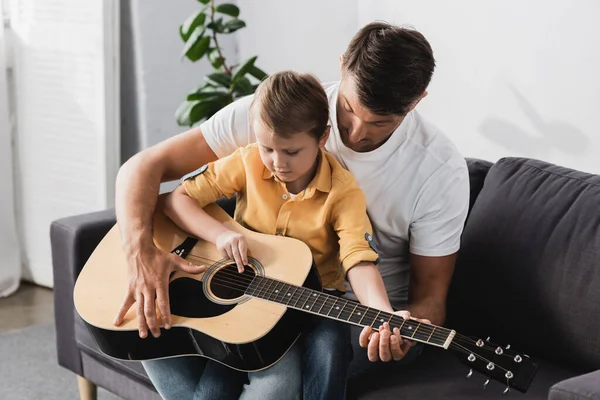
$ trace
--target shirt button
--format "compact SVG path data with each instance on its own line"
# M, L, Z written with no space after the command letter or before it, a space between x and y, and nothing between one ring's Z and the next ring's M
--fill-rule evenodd
M282 197L284 200L287 200L288 196L287 194L283 194Z

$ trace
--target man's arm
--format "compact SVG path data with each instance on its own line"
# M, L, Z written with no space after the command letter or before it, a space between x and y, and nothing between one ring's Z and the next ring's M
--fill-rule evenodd
M216 160L216 155L208 145L200 129L196 128L166 140L137 154L131 158L120 168L116 182L116 213L122 239L122 246L128 261L129 269L128 273L129 283L126 295L115 319L115 325L121 324L125 315L131 306L137 301L137 317L140 337L146 337L148 328L156 338L161 334L155 310L157 304L166 328L171 327L170 308L167 289L169 275L173 270L180 269L192 273L200 272L199 268L174 255L160 251L154 246L152 232L152 221L161 182L177 179L189 172L209 162Z
M446 315L446 300L455 265L456 257L456 253L451 255L439 257L429 257L410 254L411 276L409 290L409 303L407 308L411 315L417 318L425 318L429 320L435 325L443 325Z

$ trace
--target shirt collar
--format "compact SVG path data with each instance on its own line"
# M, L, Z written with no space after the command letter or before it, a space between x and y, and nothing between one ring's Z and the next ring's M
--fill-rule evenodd
M314 194L315 190L318 190L327 194L331 189L331 167L324 150L320 148L319 159L319 164L315 176L311 182L310 182L305 190L304 198L311 198ZM274 179L275 181L280 182L269 169L265 165L263 172L262 179Z

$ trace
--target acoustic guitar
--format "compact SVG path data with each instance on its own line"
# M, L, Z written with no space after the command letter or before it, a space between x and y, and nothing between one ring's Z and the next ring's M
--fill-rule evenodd
M376 328L386 321L391 328L398 327L402 337L442 349L453 349L471 368L487 374L486 386L491 378L505 383L507 392L511 386L524 393L528 388L539 365L534 360L509 348L503 348L485 340L467 337L445 327L427 324L368 307L321 291L320 280L308 246L296 239L253 232L241 226L216 204L208 205L205 210L229 229L242 233L247 240L249 262L243 273L239 273L234 261L222 258L214 244L191 237L175 225L162 211L164 196L160 196L154 217L153 236L156 247L175 254L195 264L210 266L204 273L194 275L179 271L171 274L169 286L172 328L168 330L162 329L160 337L139 338L134 306L129 311L120 327L113 326L113 320L127 289L127 262L121 246L121 238L117 223L104 237L86 263L77 280L74 290L74 305L103 353L116 359L137 361L191 355L206 357L240 371L254 371L267 368L281 359L302 333L318 317L330 318L345 323Z

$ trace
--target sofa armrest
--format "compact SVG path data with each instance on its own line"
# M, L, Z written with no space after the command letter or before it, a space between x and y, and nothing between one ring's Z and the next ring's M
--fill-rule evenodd
M578 376L559 382L552 386L549 391L549 400L600 400L600 369L594 372Z
M54 298L55 320L58 361L60 365L82 376L81 358L75 335L75 313L73 298L74 285L79 274L85 263L98 244L116 222L115 213L113 209L69 217L57 220L51 224L50 231L54 284Z

